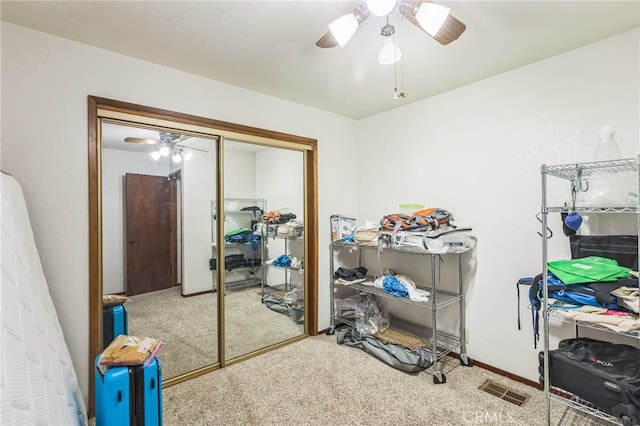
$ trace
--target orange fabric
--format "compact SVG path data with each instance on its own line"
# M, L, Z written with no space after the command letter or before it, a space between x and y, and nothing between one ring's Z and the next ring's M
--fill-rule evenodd
M435 208L427 208L415 212L411 215L414 216L418 215L423 216L428 216L434 212Z

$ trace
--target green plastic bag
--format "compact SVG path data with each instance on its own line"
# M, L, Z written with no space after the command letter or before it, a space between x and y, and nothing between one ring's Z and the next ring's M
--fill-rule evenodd
M551 261L547 263L548 270L561 280L565 284L575 284L589 282L604 282L615 281L620 278L628 278L631 270L632 269L620 266L615 260L607 258L594 256L568 260L563 260Z
M227 233L226 236L228 237L244 233L250 233L253 231L249 228L238 228L240 229L233 230Z

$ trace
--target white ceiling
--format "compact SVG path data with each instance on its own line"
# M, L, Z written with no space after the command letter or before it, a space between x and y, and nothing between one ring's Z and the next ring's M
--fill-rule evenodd
M451 8L452 14L465 23L467 28L460 38L447 46L442 46L396 13L390 17L396 28L395 41L403 51L403 61L394 71L394 65L381 65L375 60L384 40L378 33L385 23L384 18L372 16L364 22L352 40L344 48L320 49L314 44L327 30L327 24L364 2L342 1L2 1L0 13L3 20L258 92L354 118L362 118L431 96L549 57L640 26L640 0L612 1L445 1L435 1ZM398 87L408 93L405 99L393 99L395 73Z

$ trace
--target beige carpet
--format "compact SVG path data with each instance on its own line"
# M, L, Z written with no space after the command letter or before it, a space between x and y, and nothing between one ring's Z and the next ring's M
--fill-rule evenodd
M158 338L165 343L158 356L162 363L164 379L175 377L212 364L217 362L217 293L209 293L183 298L180 293L180 286L168 289L130 297L126 304L129 314L129 335ZM292 321L290 317L270 310L261 301L261 288L252 287L236 291L228 291L225 297L226 311L226 358L231 359L303 334L303 326Z
M544 397L541 391L477 367L462 367L456 359L447 357L442 369L447 378L447 383L434 385L430 373L409 374L393 369L360 350L335 343L335 336L311 337L239 363L164 389L164 422L165 426L180 425L450 425L480 424L545 425ZM519 392L528 394L532 397L521 407L477 389L488 378ZM563 406L553 406L552 424L556 424L564 413L564 424L586 425L603 423L591 423L578 413L570 411L565 413Z

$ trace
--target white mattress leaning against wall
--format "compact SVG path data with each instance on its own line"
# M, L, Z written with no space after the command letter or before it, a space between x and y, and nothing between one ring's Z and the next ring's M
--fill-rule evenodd
M87 425L87 413L77 378L43 271L33 234L22 189L16 178L0 172L2 197L0 215L1 226L0 265L1 270L0 317L0 425L34 425L39 424L62 425Z

